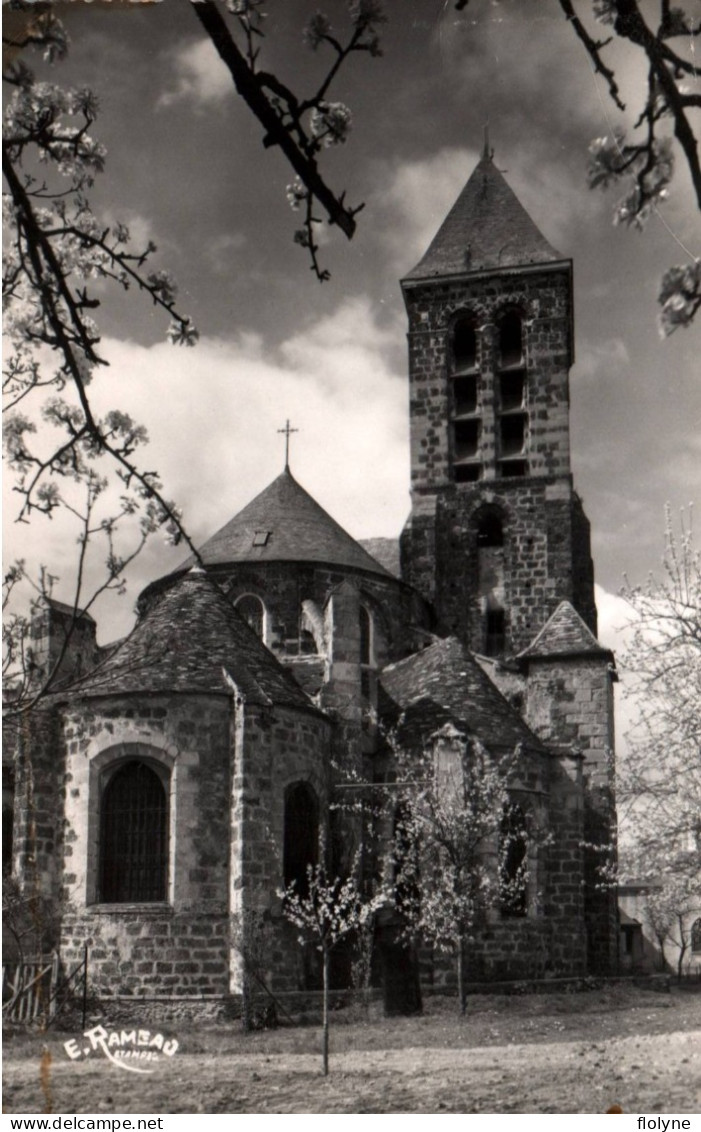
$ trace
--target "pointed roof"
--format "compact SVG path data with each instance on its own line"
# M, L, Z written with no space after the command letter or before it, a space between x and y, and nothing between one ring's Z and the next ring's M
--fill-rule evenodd
M287 467L277 478L200 548L201 558L206 566L243 562L276 561L302 561L319 562L364 570L387 576L388 572L321 507L297 482ZM191 557L179 569L193 565Z
M190 571L162 594L126 639L84 678L69 685L71 694L91 697L118 693L161 692L230 694L232 679L247 702L282 705L316 710L294 679L263 644L222 592L203 570L197 568Z
M518 742L542 750L542 744L481 668L467 648L456 637L437 641L425 649L384 669L380 676L385 713L390 716L400 711L423 732L432 733L448 721L460 724L489 748L497 746L513 748Z
M526 658L589 654L611 656L610 651L602 646L569 601L561 602L529 646L518 654L519 658Z
M563 262L563 258L546 240L519 201L493 162L491 152L485 146L485 152L423 257L402 282L532 264Z

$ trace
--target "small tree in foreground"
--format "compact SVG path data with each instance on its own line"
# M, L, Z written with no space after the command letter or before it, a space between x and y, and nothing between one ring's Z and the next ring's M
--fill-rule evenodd
M697 885L688 876L671 875L660 878L660 884L650 888L644 899L644 911L659 947L662 967L666 969L669 962L665 948L671 946L677 949L676 962L677 981L681 982L684 969L684 962L691 945L692 920L701 910L701 899Z
M528 878L528 846L536 831L527 828L524 813L512 798L513 775L520 749L501 756L492 755L482 744L449 725L433 736L433 743L417 756L397 748L398 775L403 784L399 797L393 851L397 906L404 919L406 941L420 938L455 958L461 1014L466 1011L465 972L466 949L485 925L489 909L501 908L506 913L523 914L526 909Z
M347 878L330 877L325 864L307 865L307 893L298 892L294 882L281 892L284 916L300 931L299 941L302 945L311 941L322 956L323 982L322 1032L322 1058L323 1074L328 1076L329 1044L329 976L331 952L342 939L364 927L386 900L386 895L381 891L369 897L363 896L360 878L360 855L356 854Z

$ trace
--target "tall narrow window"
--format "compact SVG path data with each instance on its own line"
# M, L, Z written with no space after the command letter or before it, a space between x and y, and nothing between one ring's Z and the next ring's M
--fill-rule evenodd
M118 768L108 778L102 794L100 820L100 872L99 899L105 903L132 903L164 901L167 894L168 834L167 792L161 777L152 767L141 761L131 760Z
M313 788L307 782L297 782L288 788L285 797L283 863L284 879L286 887L294 883L296 892L305 895L308 891L308 881L307 866L318 864L319 838L319 809L317 796Z
M251 594L244 594L235 601L235 607L238 612L261 640L265 640L265 606L260 598Z
M2 766L2 865L3 873L10 873L12 866L13 840L14 812L14 766Z
M528 474L528 438L527 374L525 364L522 314L510 310L503 315L498 325L498 354L497 409L498 455L500 476L521 477Z
M691 951L696 954L701 953L701 918L697 918L694 922L691 929Z
M504 914L522 916L526 914L528 902L528 856L527 825L525 815L521 807L515 804L510 804L505 807L500 827L499 854L501 909Z
M366 607L361 604L360 609L360 671L362 714L362 726L365 731L370 731L376 722L377 716L377 683L375 649L374 632L374 624L372 616Z
M480 457L481 419L479 412L479 389L477 365L477 335L474 317L467 315L459 318L454 325L449 356L453 476L456 483L475 482L481 478L482 470Z
M481 516L477 530L478 590L483 621L481 648L487 656L502 656L506 649L506 613L504 528L501 516L492 510Z

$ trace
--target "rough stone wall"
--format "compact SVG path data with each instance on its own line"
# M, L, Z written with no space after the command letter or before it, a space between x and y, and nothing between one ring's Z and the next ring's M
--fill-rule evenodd
M614 726L612 677L606 655L599 657L560 657L531 660L528 673L527 722L544 741L579 748L583 757L584 804L583 839L591 848L586 851L584 861L585 907L588 947L588 968L594 972L606 972L615 969L618 953L618 930L615 889L603 887L601 867L615 858L616 828L614 769Z
M246 929L247 924L255 930L263 927L261 949L256 959L262 977L275 993L306 989L305 955L297 942L297 933L283 917L281 900L276 894L284 885L283 862L285 797L288 786L301 781L309 783L318 797L322 826L327 810L329 789L330 723L320 714L289 709L246 706L237 713L232 791L230 850L230 899L232 911ZM231 992L240 992L242 987L242 967L240 954L232 952L230 986Z
M486 648L486 620L481 595L476 532L482 507L492 507L504 525L504 592L506 653L515 653L527 646L562 599L569 600L595 633L596 623L588 523L572 487L569 450L570 272L560 267L554 271L515 271L404 288L409 322L410 415L411 421L412 514L402 535L402 574L435 608L439 634L457 634L478 653ZM499 464L497 322L502 311L515 307L523 312L528 425L526 451L527 475L504 478ZM472 483L453 483L452 461L450 343L455 318L464 313L474 314L477 326L477 413L481 424L478 452L482 478Z
M301 627L304 602L311 602L322 618L329 598L345 580L352 582L378 622L378 663L384 664L408 654L416 647L415 626L428 626L429 614L421 600L407 585L388 575L366 573L362 571L304 562L233 563L223 567L209 567L208 574L224 588L234 601L246 593L261 598L267 611L266 643L281 662L294 664L299 656L308 651L309 643L302 640ZM323 642L320 654L325 654L327 642Z
M60 882L60 857L63 839L61 815L57 800L60 795L64 747L59 717L55 706L47 702L23 714L4 729L4 737L11 742L15 761L15 798L13 822L13 872L28 895L39 895L57 902Z
M569 477L561 479L527 477L507 482L455 486L437 496L432 516L414 516L410 532L404 536L405 562L415 584L426 586L423 595L435 603L439 633L458 636L477 652L484 652L486 644L484 611L480 597L478 534L480 519L487 513L499 515L503 526L503 599L506 616L506 652L514 654L528 646L562 600L570 600L591 629L597 628L591 572L585 585L576 574L582 536L575 539L574 518L577 506ZM414 546L420 547L419 558L414 560Z
M70 705L63 710L66 751L64 786L63 914L61 956L68 969L81 960L85 942L89 943L89 979L99 994L228 993L228 870L231 712L229 696L113 696ZM133 758L145 759L164 770L170 781L168 900L159 904L100 904L98 879L100 778L105 768Z

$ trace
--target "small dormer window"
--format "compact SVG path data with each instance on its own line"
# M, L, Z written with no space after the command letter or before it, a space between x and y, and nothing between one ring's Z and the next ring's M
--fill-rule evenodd
M261 530L259 531L255 531L252 545L255 547L264 547L268 542L271 532L269 531Z

